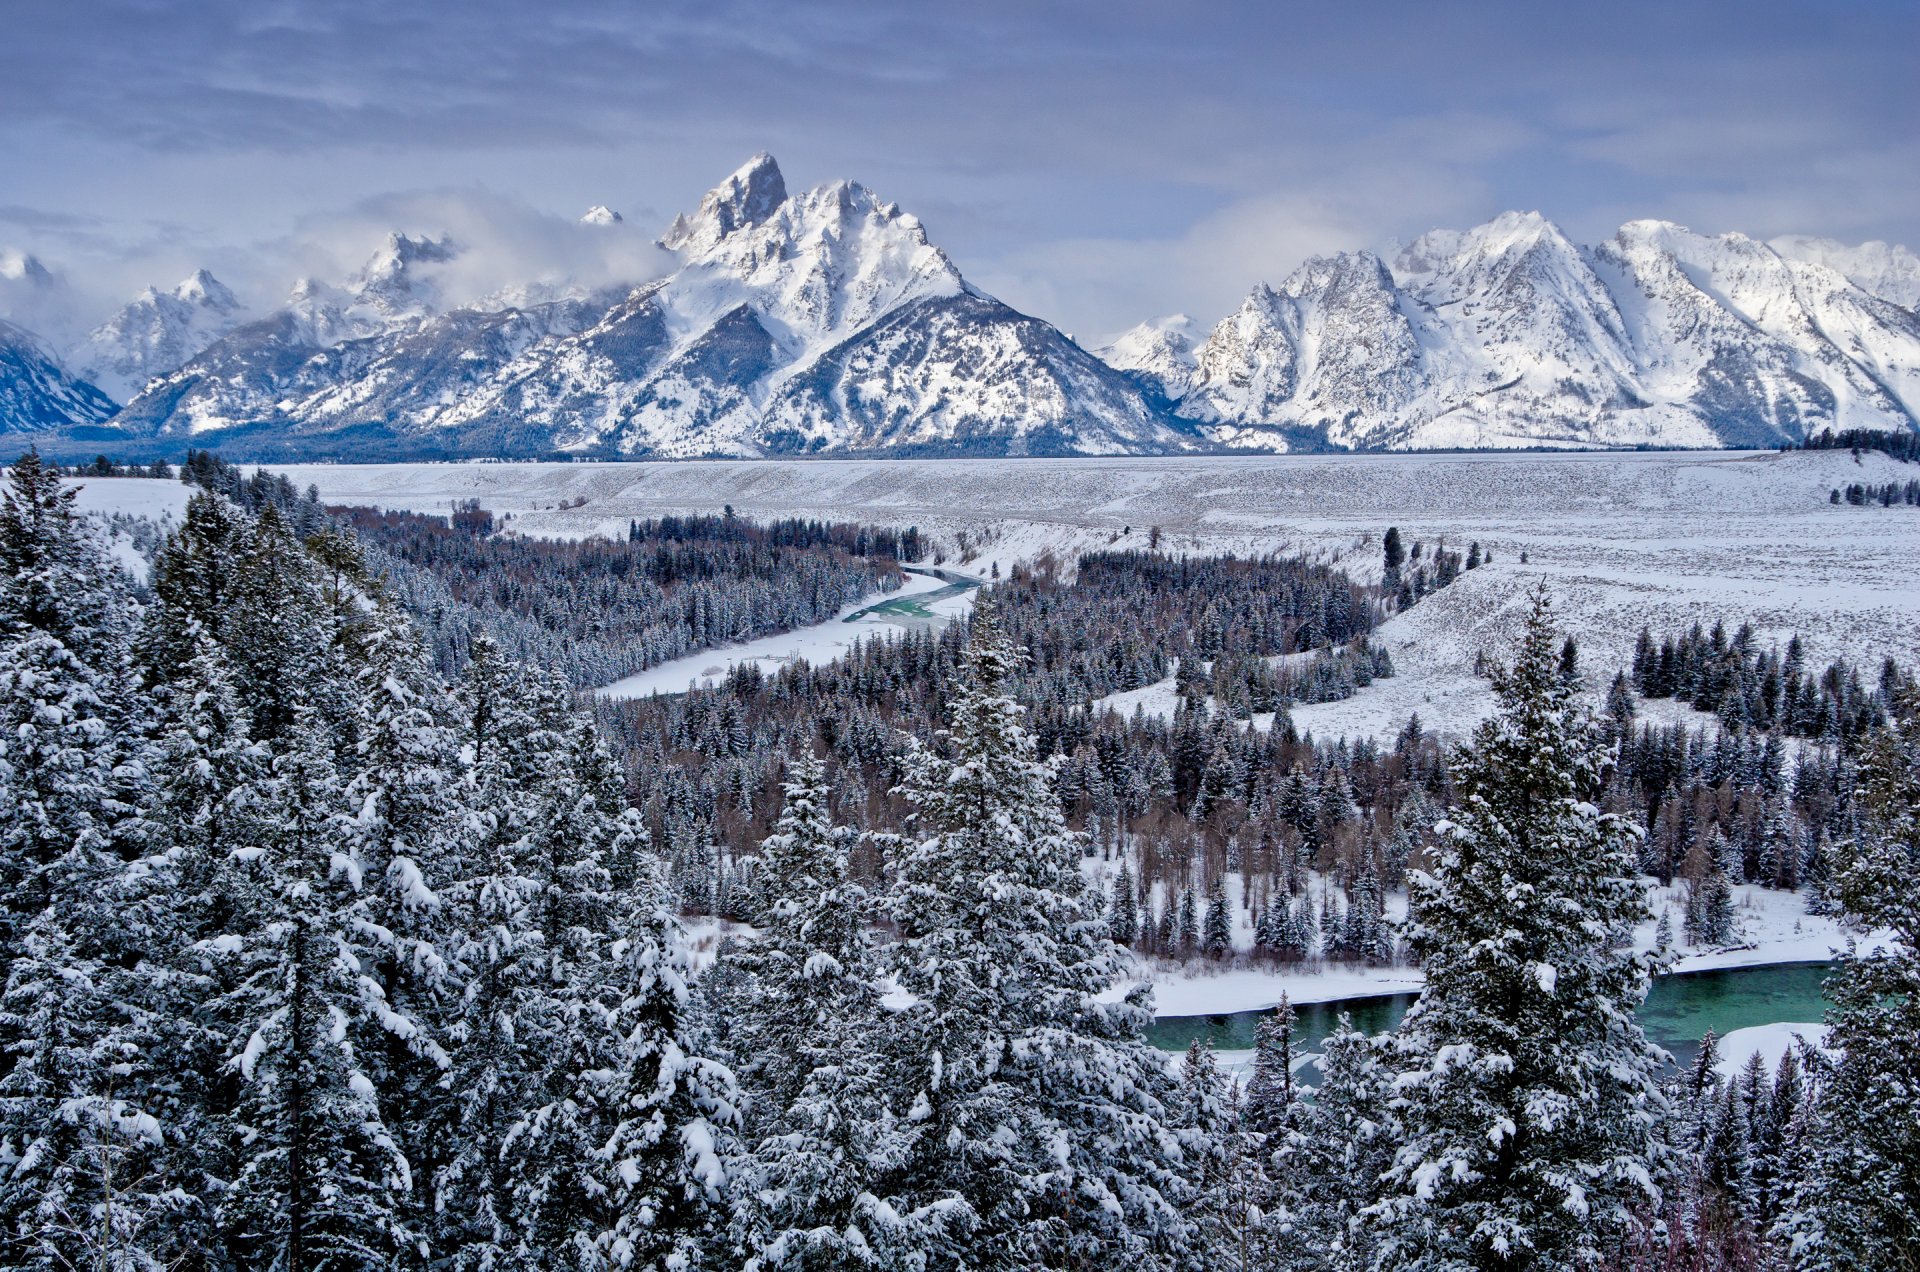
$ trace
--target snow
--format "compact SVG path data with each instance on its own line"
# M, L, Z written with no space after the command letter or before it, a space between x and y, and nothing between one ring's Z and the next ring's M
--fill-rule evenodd
M1328 964L1283 969L1245 965L1153 960L1147 970L1154 989L1156 1015L1164 1017L1229 1014L1275 1007L1283 995L1296 1004L1316 1003L1419 991L1425 980L1419 968L1382 968ZM1702 950L1679 944L1671 970L1677 973L1829 960L1855 937L1864 951L1881 946L1889 938L1886 933L1852 934L1831 917L1806 914L1803 895L1744 884L1734 886L1739 941L1732 947ZM1659 910L1666 907L1674 932L1680 932L1685 899L1685 885L1664 888L1652 879L1646 880L1651 916L1635 933L1634 949L1654 948ZM1387 914L1397 920L1405 914L1405 894L1394 894L1388 898ZM1535 970L1542 990L1549 993L1557 973L1545 966ZM1236 948L1244 954L1252 947L1251 933L1242 925L1236 936Z
M118 513L155 520L170 517L177 521L183 517L188 501L197 490L176 480L152 478L113 478L83 477L71 482L77 489L75 507L79 512L104 515Z
M1828 1030L1823 1023L1773 1023L1732 1030L1718 1040L1719 1059L1715 1070L1728 1081L1736 1079L1752 1055L1760 1054L1769 1074L1774 1072L1785 1052L1804 1042L1825 1049Z
M846 654L861 642L891 633L919 620L882 613L863 613L875 605L939 591L948 584L927 574L909 573L905 584L895 591L874 593L843 608L832 620L737 645L706 650L661 664L603 687L598 693L609 698L624 699L685 692L690 684L708 688L722 681L735 667L752 664L769 674L788 662L802 660L820 666ZM972 607L973 591L934 601L927 607L935 622L945 622Z
M300 489L315 483L326 500L444 514L453 499L477 498L519 533L565 537L623 534L630 518L733 507L756 520L797 515L918 527L959 566L978 576L1050 553L1069 563L1087 549L1144 547L1149 527L1161 528L1163 549L1180 553L1290 551L1377 579L1383 530L1396 524L1406 541L1489 548L1495 559L1380 628L1397 671L1346 701L1295 708L1295 726L1322 739L1362 734L1390 740L1416 712L1428 727L1458 737L1491 710L1490 690L1472 671L1477 650L1505 653L1518 626L1528 588L1545 580L1596 691L1627 663L1641 625L1663 634L1717 621L1752 623L1763 644L1801 635L1815 664L1843 656L1872 673L1884 656L1920 664L1920 598L1909 565L1920 553L1920 512L1828 504L1834 486L1912 479L1915 469L1870 453L1856 463L1846 452L1637 452L1621 453L1184 457L1063 460L727 461L627 464L294 465L282 468Z

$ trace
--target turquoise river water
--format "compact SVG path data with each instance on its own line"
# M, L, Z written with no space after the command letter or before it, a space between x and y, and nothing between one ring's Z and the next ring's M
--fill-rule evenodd
M1735 1029L1771 1023L1821 1021L1826 1005L1821 986L1831 964L1818 961L1668 975L1657 979L1638 1017L1649 1039L1672 1053L1677 1064L1687 1065L1697 1053L1699 1042L1709 1028L1720 1036ZM1297 1006L1296 1045L1304 1052L1318 1051L1343 1010L1351 1015L1355 1027L1370 1034L1394 1028L1415 1000L1416 994L1404 993ZM1257 1026L1269 1011L1252 1011L1221 1015L1159 1018L1148 1032L1149 1040L1164 1050L1181 1051L1197 1038L1208 1039L1216 1051L1251 1049ZM1316 1080L1311 1066L1300 1073L1304 1081Z

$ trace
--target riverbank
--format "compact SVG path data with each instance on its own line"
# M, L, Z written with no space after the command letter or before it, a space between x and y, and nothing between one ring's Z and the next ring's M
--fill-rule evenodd
M917 623L942 623L969 610L978 581L961 586L950 572L907 567L901 587L871 594L844 607L833 619L736 645L712 648L665 662L594 691L605 698L623 699L683 693L691 687L709 688L720 682L736 667L750 664L769 674L795 659L821 666L843 656L867 638Z
M1271 1009L1284 996L1296 1005L1417 992L1425 982L1417 967L1378 968L1331 964L1301 969L1201 961L1143 960L1159 1017L1220 1015ZM1807 914L1805 895L1741 884L1734 889L1741 937L1731 946L1719 949L1690 949L1680 937L1686 889L1678 883L1668 889L1649 879L1649 902L1655 916L1635 933L1636 948L1653 949L1659 912L1666 910L1679 956L1671 970L1680 973L1826 961L1845 949L1852 934L1829 916ZM1862 947L1874 947L1881 937L1860 939Z

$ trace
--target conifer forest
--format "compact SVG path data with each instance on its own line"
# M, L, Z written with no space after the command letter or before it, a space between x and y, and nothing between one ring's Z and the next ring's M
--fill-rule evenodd
M1726 623L1640 632L1630 666L1590 666L1546 585L1528 593L1519 639L1480 656L1492 714L1455 738L1411 720L1393 741L1315 735L1292 717L1397 676L1380 625L1433 604L1490 558L1383 527L1377 576L1300 555L1191 552L1142 538L995 567L966 616L873 633L837 659L740 666L710 685L621 699L593 690L690 655L824 623L945 560L935 536L905 526L708 512L630 519L623 537L542 538L468 502L440 515L342 506L198 451L178 468L65 470L29 451L7 469L0 528L0 1268L56 1272L432 1272L1152 1270L1167 1272L1897 1272L1920 1267L1920 690L1909 667L1825 661ZM1711 1033L1683 1064L1650 1038L1636 1013L1681 950L1737 946L1736 889L1756 889L1862 937L1827 972L1826 1040L1726 1067ZM1155 1047L1150 967L1172 975L1396 968L1421 980L1396 1026L1308 1039L1284 998L1244 1059ZM83 514L75 493L91 479L133 476L192 489L178 519ZM1115 707L1168 683L1167 712ZM1897 511L1909 488L1844 498Z

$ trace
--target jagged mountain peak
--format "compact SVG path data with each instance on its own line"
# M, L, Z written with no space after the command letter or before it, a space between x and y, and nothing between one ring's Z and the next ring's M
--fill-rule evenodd
M172 295L181 301L219 311L230 312L238 310L242 306L236 296L206 268L198 268L172 290Z
M1133 376L1167 400L1177 400L1189 391L1196 368L1196 350L1206 333L1188 314L1178 313L1148 320L1129 329L1092 352L1108 365Z
M1279 293L1295 299L1341 286L1392 287L1391 275L1382 259L1371 251L1360 250L1310 258L1294 270L1282 283ZM1273 289L1266 289L1266 296L1274 296Z
M580 224L592 226L608 226L622 224L625 220L620 213L605 205L597 204L588 209L579 219Z
M704 195L696 213L679 215L659 243L669 250L698 254L712 249L735 232L761 224L788 199L784 178L774 158L761 151Z
M33 255L16 248L0 248L0 279L31 283L43 286L52 286L55 281L53 274Z
M353 310L372 309L374 318L390 320L415 317L436 311L439 307L438 290L421 267L452 261L460 250L450 237L414 237L399 231L391 231L363 267L348 280L347 290L354 298Z
M68 360L87 379L118 400L125 401L138 393L152 378L175 370L240 323L245 308L235 295L209 271L201 267L167 292L150 285L109 319L94 328L69 351Z

